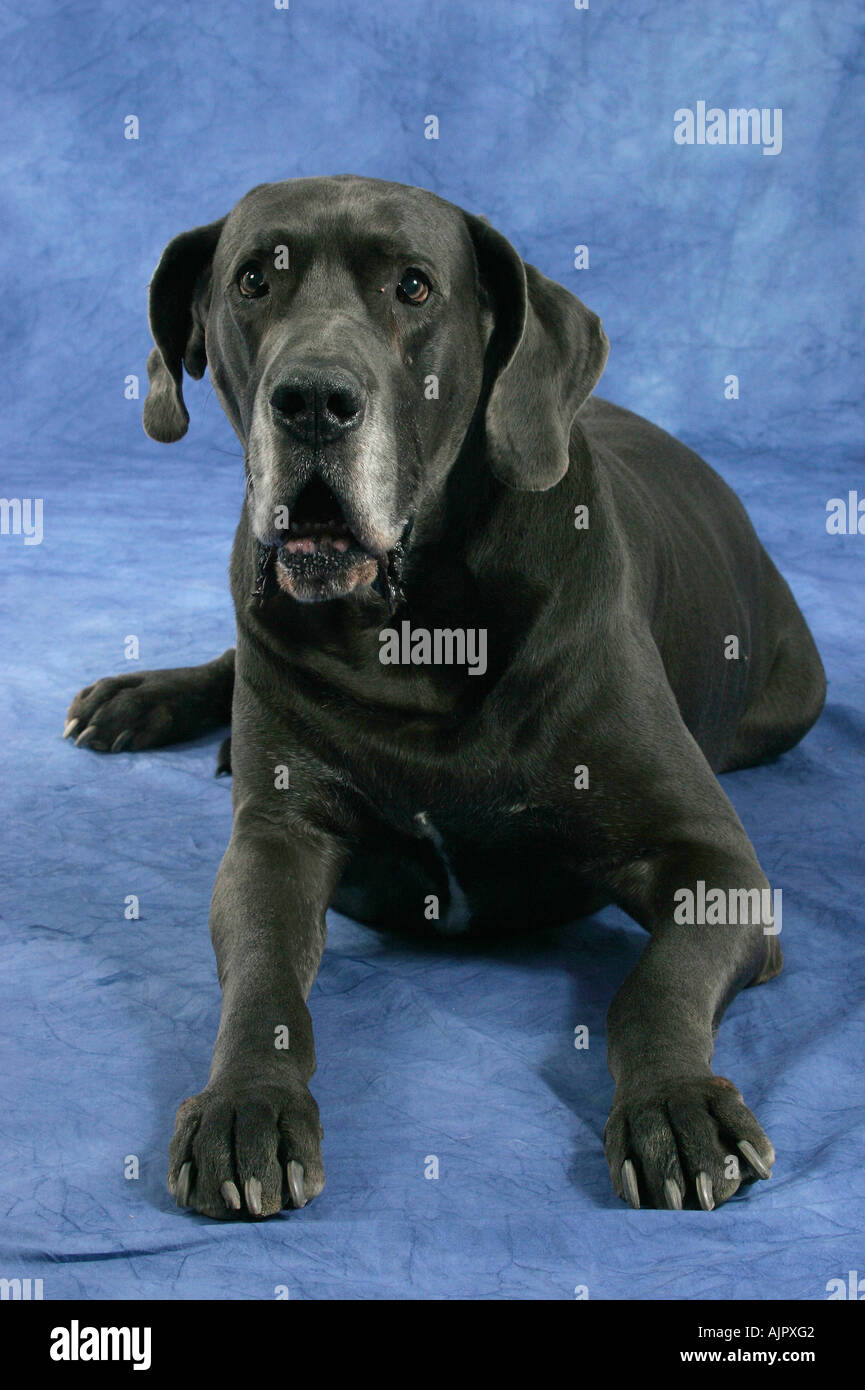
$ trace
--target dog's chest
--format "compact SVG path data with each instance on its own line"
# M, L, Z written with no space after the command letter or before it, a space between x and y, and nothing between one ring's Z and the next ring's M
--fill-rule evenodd
M457 935L469 930L471 911L467 897L455 874L451 858L448 853L442 836L427 812L422 810L416 813L414 819L419 831L432 842L446 871L449 891L449 899L447 908L443 916L435 922L436 929L443 935Z
M434 926L439 933L446 935L457 935L468 931L472 921L473 911L466 889L470 885L462 883L454 862L454 856L449 850L444 837L426 810L415 812L414 823L416 830L432 843L446 872L449 892L448 905L443 915L434 921ZM508 813L516 819L528 808L523 804L513 804Z

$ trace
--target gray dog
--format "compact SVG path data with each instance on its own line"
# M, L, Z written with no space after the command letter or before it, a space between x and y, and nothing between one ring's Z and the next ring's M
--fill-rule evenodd
M487 223L423 190L343 176L257 186L222 220L179 235L166 248L151 284L146 432L169 443L187 431L182 369L199 379L206 368L244 450L248 486L230 562L238 646L207 665L102 679L75 697L66 730L80 746L115 751L153 747L232 723L233 832L215 884L210 923L224 1001L208 1084L179 1108L168 1180L178 1202L211 1216L266 1216L316 1197L324 1185L318 1110L308 1088L316 1064L307 998L323 954L328 906L381 926L487 931L565 923L615 901L651 934L644 956L615 995L608 1015L608 1059L616 1090L604 1141L615 1191L634 1206L711 1208L772 1168L774 1149L735 1087L710 1069L715 1025L735 992L778 974L782 959L767 880L715 773L760 763L791 749L817 719L825 699L824 669L802 615L732 492L697 455L645 420L592 396L609 348L597 315L530 265Z

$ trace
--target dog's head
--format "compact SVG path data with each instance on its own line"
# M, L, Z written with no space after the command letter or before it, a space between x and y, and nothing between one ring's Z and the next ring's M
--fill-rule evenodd
M579 300L520 259L511 245L487 223L422 190L374 180L339 176L257 186L222 220L181 234L167 245L150 285L150 320L155 346L147 362L150 387L143 414L146 433L163 443L180 439L189 425L182 390L183 369L198 379L208 364L214 389L245 449L251 526L261 545L277 548L276 578L286 592L305 602L339 597L374 582L381 562L398 546L426 498L440 490L479 408L483 413L488 461L494 474L507 486L542 491L566 474L572 420L602 373L609 346L598 319Z

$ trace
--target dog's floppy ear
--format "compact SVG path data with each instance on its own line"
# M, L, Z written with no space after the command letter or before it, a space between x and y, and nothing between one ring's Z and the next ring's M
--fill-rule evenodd
M149 322L155 345L147 359L149 391L143 407L143 423L146 433L155 440L165 443L176 442L187 432L189 418L182 394L183 365L192 378L200 379L206 367L203 294L213 256L224 223L224 219L180 234L166 246L152 279L149 296Z
M487 446L492 470L500 481L517 490L543 491L557 484L568 471L569 439L574 416L600 379L610 347L599 317L568 291L522 261L514 247L484 219L465 213L474 246L482 288L495 320L487 351L488 393L486 412Z

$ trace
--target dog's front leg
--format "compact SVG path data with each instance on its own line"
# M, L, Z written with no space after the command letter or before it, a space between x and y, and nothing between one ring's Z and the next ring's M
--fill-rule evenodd
M681 844L633 863L619 878L619 900L652 934L644 955L614 999L608 1017L608 1063L617 1088L604 1139L614 1189L633 1206L711 1208L733 1195L743 1181L769 1177L774 1155L772 1145L733 1084L711 1071L714 1028L728 1001L739 988L776 974L782 962L773 921L761 919L769 887L744 833L732 814L728 822L716 824L717 848L704 844ZM719 903L742 903L761 906L744 925L713 925L693 918L730 919ZM701 914L698 906L708 900L714 907ZM688 912L688 902L698 904L696 913ZM724 898L707 896L719 889Z
M247 810L239 798L231 839L216 880L211 911L211 931L223 994L221 1021L207 1087L180 1106L170 1152L169 1187L179 1203L212 1217L227 1217L245 1211L255 1217L272 1215L285 1206L301 1206L321 1191L324 1181L318 1108L307 1086L315 1068L313 1033L306 1000L318 969L325 942L325 914L338 877L341 854L331 837L294 833Z

